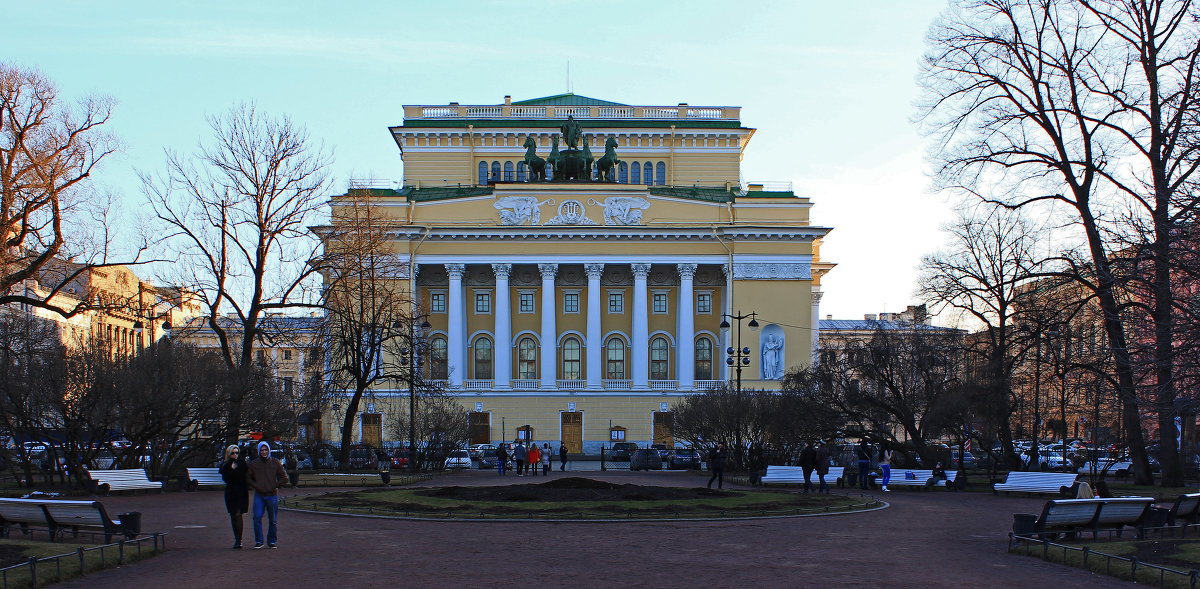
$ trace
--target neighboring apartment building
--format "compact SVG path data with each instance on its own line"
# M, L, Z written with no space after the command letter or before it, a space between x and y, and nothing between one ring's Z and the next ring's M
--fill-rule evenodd
M333 207L368 198L393 220L395 237L386 247L402 264L401 276L431 326L425 379L441 382L470 413L472 444L521 438L565 444L572 452L593 452L615 440L671 444L672 403L730 380L724 349L737 345L738 321L726 336L720 328L724 314L755 314L760 331L743 326L740 345L751 350L741 378L744 388L777 388L786 369L811 363L815 348L821 275L833 267L819 258L819 245L829 229L809 223L812 201L785 187L741 183L741 157L755 130L743 126L739 107L633 106L569 94L493 105L404 106L404 124L390 128L404 161L404 189L354 189L332 200ZM374 389L375 410L362 414L362 439L390 439L388 427L407 406L407 392L400 387ZM571 172L579 155L595 159L590 171ZM559 158L559 167L547 166L548 182L534 176L546 159ZM615 160L610 176L600 182L598 166Z

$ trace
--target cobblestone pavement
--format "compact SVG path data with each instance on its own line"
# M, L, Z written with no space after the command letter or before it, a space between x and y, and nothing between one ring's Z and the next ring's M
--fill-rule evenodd
M232 538L220 491L115 496L102 499L110 512L142 511L144 530L169 532L167 552L143 562L100 572L59 585L89 589L168 586L172 589L262 587L493 587L685 587L991 587L1098 588L1131 586L1124 581L1005 552L1012 514L1037 512L1046 499L910 490L881 494L890 506L879 511L827 516L719 522L591 523L516 522L424 522L336 516L280 511L280 548L231 550ZM556 473L550 477L581 475L615 482L696 487L706 482L697 472L618 472ZM435 476L429 485L481 485L535 482L529 478L498 477L492 472L471 471ZM324 489L285 490L287 496L321 493ZM246 542L253 543L252 523L247 515Z

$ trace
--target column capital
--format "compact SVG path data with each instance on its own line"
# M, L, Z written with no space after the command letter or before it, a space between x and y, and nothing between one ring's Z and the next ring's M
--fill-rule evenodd
M633 263L631 266L635 278L646 279L652 266L648 263Z
M818 305L823 295L822 291L815 289L811 291L812 302L813 306Z
M548 263L546 264L538 264L539 271L543 280L552 279L556 276L558 268L558 264L554 263Z
M676 265L677 266L677 270L681 277L690 279L693 278L697 270L698 265L694 263L681 263Z
M450 278L461 279L465 273L465 264L445 264L445 266L447 273Z
M731 275L731 269L729 264L721 264L721 269L723 274L725 278L729 278Z
M597 279L602 277L604 267L604 263L590 263L588 264L584 264L584 269L586 274L589 279Z
M497 279L503 278L507 280L510 276L512 268L512 264L502 263L497 264L491 264L494 274Z

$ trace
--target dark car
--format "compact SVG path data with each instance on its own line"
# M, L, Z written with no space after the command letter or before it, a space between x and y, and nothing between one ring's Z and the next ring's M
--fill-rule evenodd
M610 461L630 461L632 455L638 448L637 444L630 442L614 442L606 457Z
M373 470L379 467L380 458L374 449L367 446L355 446L351 448L349 456L349 468L354 469L365 470L369 469Z
M658 451L654 449L635 449L630 459L630 471L647 470L662 470L662 459Z
M662 460L666 460L667 457L670 451L668 447L664 444L651 444L650 448L658 451Z
M699 469L701 465L701 458L696 450L689 448L678 448L671 451L667 457L667 468L672 469Z
M493 469L497 468L497 463L498 457L496 448L485 448L479 450L477 455L478 467L480 469Z

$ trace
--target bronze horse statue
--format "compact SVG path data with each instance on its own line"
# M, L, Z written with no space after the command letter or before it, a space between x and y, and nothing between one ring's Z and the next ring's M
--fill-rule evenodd
M617 143L615 138L609 137L605 143L605 153L596 164L601 181L615 183L617 180L616 168L622 161L618 159L616 151Z
M527 149L524 157L524 161L529 170L529 181L534 182L544 182L546 178L545 170L547 161L536 154L536 150L537 144L535 139L528 135L523 145Z
M588 135L582 135L582 142L583 172L580 179L588 181L591 181L593 176L593 164L595 159L590 149Z
M557 134L551 136L552 146L551 152L546 159L552 169L553 176L557 180L561 173L560 164L559 137Z

